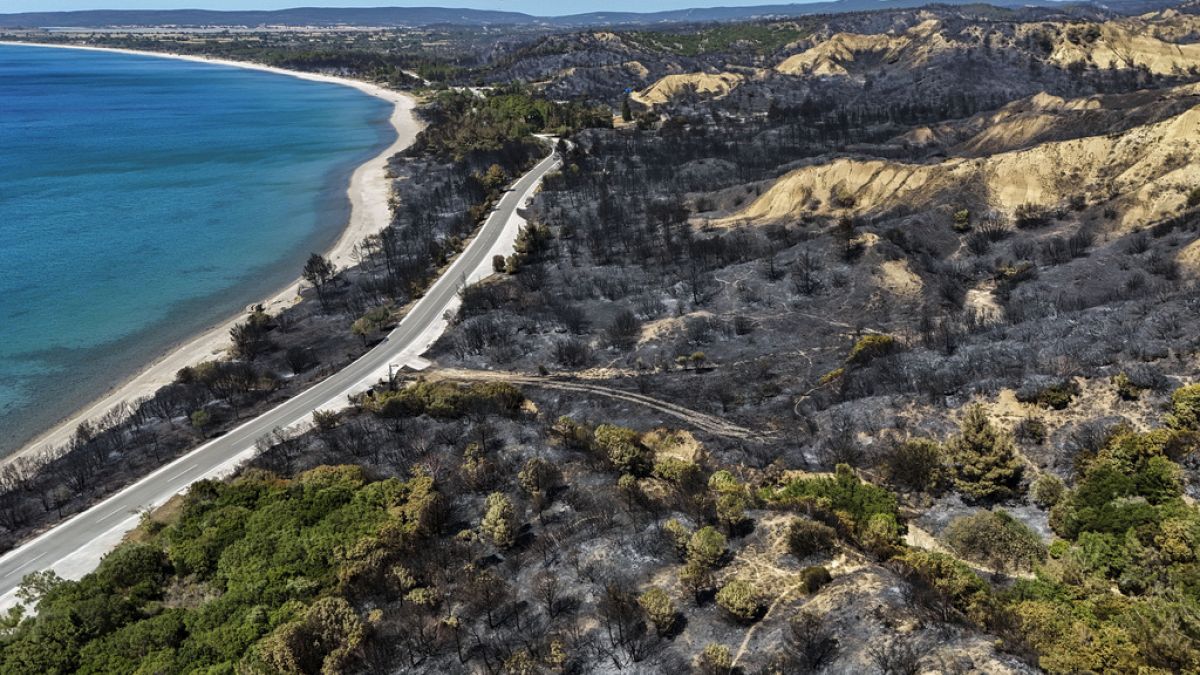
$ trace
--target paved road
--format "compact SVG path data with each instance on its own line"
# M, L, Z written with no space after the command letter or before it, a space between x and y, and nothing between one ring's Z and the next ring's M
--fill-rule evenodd
M546 173L560 165L554 152L518 180L504 196L467 247L413 307L385 341L337 373L274 408L184 455L84 512L77 515L0 558L0 608L14 603L16 588L26 573L51 568L68 579L81 577L137 523L138 512L150 506L160 504L198 480L228 472L253 454L256 441L275 430L304 421L313 411L325 407L344 407L347 394L375 381L390 365L410 361L424 350L444 325L443 314L457 304L457 293L465 282L490 274L493 249L511 240L514 228L520 222L515 213Z

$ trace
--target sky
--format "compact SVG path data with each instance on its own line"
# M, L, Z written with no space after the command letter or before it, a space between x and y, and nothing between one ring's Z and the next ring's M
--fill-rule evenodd
M786 4L795 0L557 0L550 2L543 0L420 0L407 2L403 0L0 0L0 13L33 12L97 9L181 9L253 10L298 7L350 7L417 6L461 7L521 12L541 16L570 14L595 11L631 11L644 12L695 7L775 4Z

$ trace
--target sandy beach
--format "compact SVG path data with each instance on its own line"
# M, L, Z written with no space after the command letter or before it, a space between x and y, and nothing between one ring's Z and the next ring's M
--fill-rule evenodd
M413 113L415 102L412 97L368 82L319 74L287 70L258 64L197 56L71 45L44 45L33 43L0 41L10 45L112 52L206 63L268 72L307 80L348 86L387 101L395 107L389 121L397 133L395 141L381 153L357 168L352 175L348 191L351 207L349 220L333 247L324 253L340 268L354 264L353 254L356 244L367 236L382 231L391 221L390 200L391 192L386 173L388 159L414 142L420 126ZM160 387L173 381L177 371L186 366L222 355L230 345L229 331L245 314L239 313L159 355L147 366L80 410L70 415L1 462L7 462L19 457L30 457L65 443L80 423L100 416L123 402L131 402L152 394ZM260 301L269 312L275 312L298 301L301 281L298 279L271 296Z

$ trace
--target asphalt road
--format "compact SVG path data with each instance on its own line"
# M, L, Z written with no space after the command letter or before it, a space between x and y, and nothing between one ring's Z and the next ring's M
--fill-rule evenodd
M139 481L0 557L0 607L13 604L15 590L25 574L50 568L67 578L76 578L93 568L101 556L119 542L123 534L136 525L139 511L160 504L198 480L226 472L252 455L257 440L276 430L304 421L313 411L325 407L344 407L347 395L389 368L417 355L447 310L453 306L463 282L491 272L490 252L502 238L519 205L531 194L545 174L558 166L557 153L552 153L519 179L503 197L469 244L410 310L385 341L337 373L270 410L160 468Z

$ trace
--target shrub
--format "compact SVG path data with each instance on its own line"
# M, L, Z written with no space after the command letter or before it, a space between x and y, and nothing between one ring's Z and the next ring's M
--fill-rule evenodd
M829 628L815 612L804 610L791 617L784 639L784 647L785 653L795 665L782 664L778 671L785 672L816 672L831 661L837 650L838 642Z
M791 553L798 559L803 559L815 554L829 551L836 543L836 531L827 525L803 518L794 518L788 527L788 546Z
M989 565L1001 571L1013 568L1029 569L1036 562L1045 558L1046 550L1036 533L1004 511L983 511L955 519L946 529L945 540L961 557Z
M1021 478L1023 468L1010 437L992 425L982 406L976 405L969 408L962 422L960 435L951 440L947 448L956 466L956 486L963 495L971 499L982 501L995 501L1013 497Z
M1066 487L1061 479L1051 473L1042 473L1034 481L1031 486L1031 495L1035 504L1044 509L1048 509L1054 506L1062 499L1066 492Z
M813 594L832 581L832 577L828 569L823 566L811 566L804 568L801 572L802 582L807 593Z
M950 605L960 611L977 624L985 625L993 614L994 602L989 585L964 563L947 554L916 549L909 549L894 560L911 580L920 582L933 589L943 596Z
M953 229L957 232L961 233L966 232L970 229L971 221L971 215L969 209L960 209L953 214Z
M636 343L641 329L641 323L633 312L627 308L617 313L607 329L607 334L610 344L621 349L628 349Z
M1042 207L1032 204L1027 203L1017 207L1014 213L1014 221L1017 227L1023 229L1032 229L1046 226L1050 221L1050 214L1048 210Z
M818 384L822 386L829 384L842 378L845 373L845 367L840 367L826 373L819 378Z
M694 462L674 457L665 457L654 462L652 474L655 478L674 484L682 489L692 489L701 484L703 473L699 466Z
M396 391L381 391L366 399L363 406L378 416L387 418L414 417L424 414L443 419L456 419L472 413L492 413L513 417L520 411L525 399L519 388L511 384L502 382L487 382L462 385L446 382L434 382L420 381L410 386Z
M848 465L839 464L833 478L825 477L798 479L781 488L766 488L762 493L766 501L784 505L792 505L814 507L841 517L847 528L853 533L860 535L864 532L871 517L878 514L885 514L895 518L898 514L896 497L885 489L863 482L856 477Z
M862 532L859 536L859 540L864 549L881 560L886 560L895 554L901 543L901 528L894 514L878 513L871 516Z
M732 654L726 646L714 643L708 643L697 657L696 662L697 671L702 675L729 675L733 666Z
M944 453L941 445L933 440L915 437L893 447L887 458L885 467L889 480L893 483L914 491L928 491L936 487L941 479Z
M668 634L675 625L677 612L674 604L666 592L658 587L653 587L639 596L638 603L659 635Z
M840 208L850 208L854 207L857 201L855 195L842 183L840 183L833 188L831 199L834 205Z
M1122 400L1129 401L1134 401L1140 398L1142 388L1136 385L1134 382L1125 372L1112 376L1111 381L1118 395Z
M870 334L860 338L852 348L846 360L847 364L862 366L879 357L892 353L896 347L896 341L892 336L883 334Z
M1062 410L1068 407L1076 396L1080 395L1080 387L1072 380L1033 389L1023 389L1017 392L1016 398L1023 403L1031 403L1047 409Z
M747 581L739 579L734 579L721 588L716 595L716 603L737 620L743 622L750 622L758 618L762 608L759 593L753 584Z
M1167 425L1174 429L1187 430L1200 430L1200 383L1188 386L1182 387L1174 391L1171 398L1171 406L1172 412L1167 417Z
M1014 429L1014 435L1017 440L1026 445L1040 445L1045 442L1047 435L1047 429L1045 423L1040 419L1036 417L1027 417L1018 422Z

